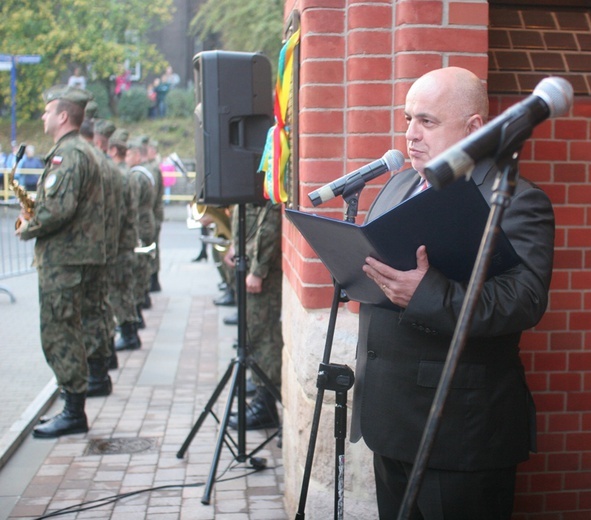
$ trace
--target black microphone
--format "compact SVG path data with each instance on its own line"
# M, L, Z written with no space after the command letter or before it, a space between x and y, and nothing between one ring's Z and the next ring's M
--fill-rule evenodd
M334 198L342 194L347 187L354 186L355 183L360 183L359 188L361 188L369 181L387 172L399 170L404 163L404 156L399 150L388 150L383 157L328 184L312 192L308 195L313 205L317 206Z
M514 153L522 146L524 141L531 136L534 127L549 117L562 116L570 110L573 100L573 88L567 80L559 77L549 77L542 80L535 88L532 95L521 102L514 105L478 130L440 154L425 166L424 176L438 190L463 176L469 178L477 162L488 157L496 158L502 153Z

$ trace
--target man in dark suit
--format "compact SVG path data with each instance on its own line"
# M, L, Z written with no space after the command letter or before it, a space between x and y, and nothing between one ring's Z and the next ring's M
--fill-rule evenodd
M520 332L537 324L546 309L553 262L554 220L551 203L545 193L524 179L519 179L510 205L506 211L501 225L520 258L520 264L485 282L466 343L442 414L442 418L418 496L413 520L498 520L511 518L517 464L527 459L531 450L535 449L535 409L519 356ZM429 263L428 251L422 245L416 252L417 269L399 271L368 257L364 270L381 288L396 308L361 305L351 438L354 443L362 437L374 454L377 500L381 519L394 519L398 514L465 295L468 282L451 281ZM377 196L368 214L368 221L421 190L425 164L449 147L483 126L488 114L487 92L478 77L464 69L453 67L433 71L418 79L409 90L405 106L407 146L412 168L394 175ZM491 160L478 165L472 177L488 202L497 171Z

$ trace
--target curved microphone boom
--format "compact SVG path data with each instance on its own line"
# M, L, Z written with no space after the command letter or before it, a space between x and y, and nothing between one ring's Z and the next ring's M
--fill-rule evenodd
M485 158L496 158L503 154L516 152L531 135L534 127L549 117L563 116L570 110L573 100L573 88L567 80L559 77L549 77L542 80L535 88L532 95L510 108L475 132L442 153L427 164L424 173L428 181L437 189L447 185L461 177L469 178L477 162Z
M360 183L360 189L369 181L387 172L395 171L401 168L405 161L402 153L397 150L389 150L379 159L334 181L312 192L308 195L313 205L317 206L334 198L342 194L350 186Z

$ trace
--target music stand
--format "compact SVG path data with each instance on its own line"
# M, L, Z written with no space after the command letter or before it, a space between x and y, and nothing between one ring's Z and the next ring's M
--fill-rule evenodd
M330 359L339 304L349 300L339 284L335 279L332 301L322 362L319 366L317 385L318 390L315 405L305 466L298 507L295 519L301 520L305 519L305 508L307 497L324 394L325 390L335 391L335 413L334 426L335 448L335 465L334 520L344 520L344 494L345 460L344 455L347 421L347 392L354 385L354 374L351 368L346 365L330 364ZM342 195L347 205L344 221L354 223L358 212L358 204L360 192L366 184L362 176L345 185Z
M249 461L253 468L259 470L266 468L266 462L264 458L253 456L278 435L279 429L251 451L246 452L246 371L248 367L257 375L279 403L281 403L281 395L271 381L248 353L247 343L246 314L246 284L247 258L245 252L246 235L245 222L245 204L238 204L238 244L236 258L236 278L238 321L238 331L237 354L228 367L177 454L177 458L182 458L207 416L211 414L220 426L209 475L201 502L206 505L210 504L211 494L215 480L222 448L224 444L228 447L237 462ZM225 387L230 380L229 395L221 421L212 409ZM237 440L227 431L233 403L236 396L238 400L237 418L238 418Z

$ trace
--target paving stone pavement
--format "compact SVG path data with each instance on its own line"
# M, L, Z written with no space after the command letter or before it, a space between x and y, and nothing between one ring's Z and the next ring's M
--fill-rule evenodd
M44 361L39 342L36 273L4 280L16 296L15 304L0 295L0 352L2 356L0 388L4 410L0 417L0 520L33 519L66 507L77 508L96 499L98 507L81 513L69 513L62 518L92 519L281 520L287 518L283 502L283 474L282 455L275 438L264 444L273 431L246 432L246 455L259 448L255 456L267 459L266 467L258 472L247 462L237 462L230 439L222 446L209 504L203 504L205 485L213 468L214 450L219 437L217 418L221 419L228 400L227 385L213 406L215 417L209 413L181 459L176 455L235 356L236 327L223 325L223 317L235 312L235 308L213 306L219 279L213 261L197 263L191 261L200 248L196 231L186 229L185 207L167 207L161 238L161 292L152 294L152 308L143 312L148 327L141 331L142 349L119 353L119 369L110 372L115 389L110 396L88 399L86 408L90 426L89 433L48 440L32 439L30 429L40 414L60 412L61 408L52 374ZM126 494L131 496L107 502L107 498Z

